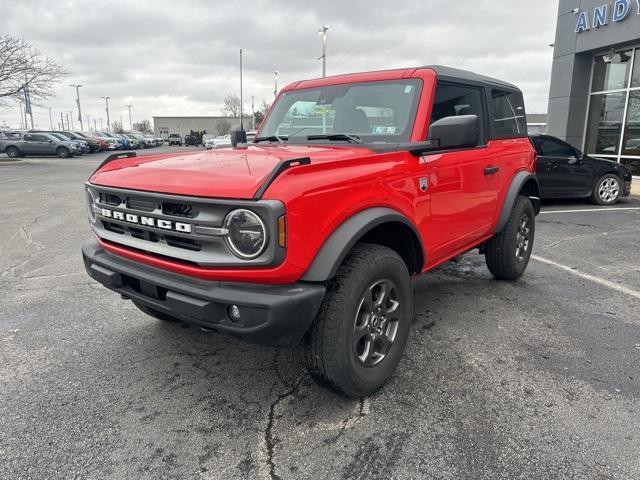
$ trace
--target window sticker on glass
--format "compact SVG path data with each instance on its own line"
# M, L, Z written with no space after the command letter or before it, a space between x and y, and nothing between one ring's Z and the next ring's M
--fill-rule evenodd
M372 132L373 135L392 135L396 134L397 128L394 126L375 126L377 127L373 127Z
M406 85L404 89L404 93L407 94L411 93L413 89L413 86L409 85Z

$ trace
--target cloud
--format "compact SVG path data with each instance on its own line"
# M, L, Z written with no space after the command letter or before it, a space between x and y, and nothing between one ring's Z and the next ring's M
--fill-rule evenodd
M102 96L110 95L111 117L128 123L127 104L133 104L134 121L156 115L219 115L224 95L239 92L238 67L238 49L244 50L244 92L247 99L254 95L257 104L273 97L273 70L279 70L279 85L320 75L321 42L316 30L323 24L331 25L328 35L328 74L431 64L443 64L501 78L519 85L525 93L529 112L546 112L552 51L547 45L553 41L557 2L546 0L532 4L505 0L428 0L418 1L350 0L328 0L321 2L278 0L250 0L241 4L237 2L184 0L180 2L162 0L129 2L124 0L91 1L0 0L4 31L24 37L47 55L57 58L70 72L68 79L56 88L56 96L45 106L35 109L36 121L41 127L49 126L47 106L52 106L54 115L75 109L74 91L68 83L80 83L83 114L106 120ZM0 110L0 120L18 126L17 108Z

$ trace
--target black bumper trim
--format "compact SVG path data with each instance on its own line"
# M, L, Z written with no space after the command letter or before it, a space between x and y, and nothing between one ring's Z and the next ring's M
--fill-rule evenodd
M90 240L82 248L84 264L89 275L104 286L146 306L184 321L240 337L253 343L281 347L291 347L298 344L316 316L325 294L325 286L317 283L300 282L289 285L269 285L229 282L208 281L181 275L144 265L110 254L102 249L95 240ZM237 305L241 313L240 322L232 322L227 313L229 305Z

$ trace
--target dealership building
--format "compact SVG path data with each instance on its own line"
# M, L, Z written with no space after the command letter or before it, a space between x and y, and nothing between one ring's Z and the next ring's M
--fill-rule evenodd
M183 137L193 131L202 131L212 135L217 135L231 127L236 126L240 124L240 117L214 116L153 116L154 134L165 139L170 134L178 134ZM243 125L246 130L252 129L252 116L243 116Z
M555 43L546 132L566 140L587 153L609 158L627 165L635 176L640 176L640 0L560 0Z

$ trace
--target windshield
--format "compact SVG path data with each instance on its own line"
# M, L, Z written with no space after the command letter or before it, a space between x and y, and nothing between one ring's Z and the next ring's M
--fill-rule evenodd
M55 133L49 133L49 135L54 137L58 139L59 140L65 141L69 141L69 138L61 134Z
M421 88L421 82L417 79L398 80L334 85L325 87L297 90L283 93L270 112L258 134L258 138L275 137L291 141L313 141L308 136L321 135L333 136L335 140L345 140L334 136L339 134L357 136L365 143L392 143L409 142Z

